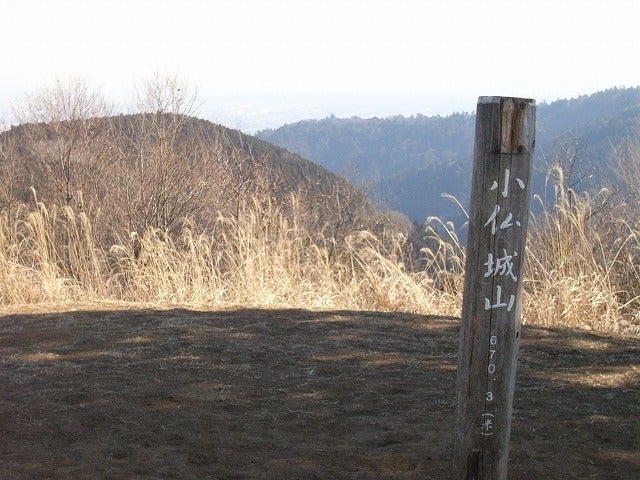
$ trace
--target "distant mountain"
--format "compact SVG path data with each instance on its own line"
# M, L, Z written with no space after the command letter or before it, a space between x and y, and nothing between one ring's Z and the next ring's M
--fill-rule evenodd
M475 114L457 113L446 117L413 116L365 119L356 118L340 119L334 117L305 121L283 126L277 129L258 132L257 136L294 152L369 188L370 197L389 208L400 211L415 221L423 221L430 215L453 217L460 215L460 209L452 202L441 197L442 192L452 194L466 207L468 203L472 163ZM570 179L576 188L587 189L601 185L612 170L611 148L629 137L637 136L640 129L640 88L616 88L577 98L539 104L537 110L537 128L534 187L538 193L543 193L547 163L563 158L565 163L573 163L574 178Z
M445 163L469 153L469 142L473 143L474 116L469 114L455 114L447 117L429 117L421 115L410 117L396 116L382 119L374 118L365 120L360 118L340 119L333 116L322 120L310 120L284 126L276 130L267 130L257 133L258 137L291 150L306 158L313 159L334 172L339 172L357 182L371 183L405 171L431 164Z

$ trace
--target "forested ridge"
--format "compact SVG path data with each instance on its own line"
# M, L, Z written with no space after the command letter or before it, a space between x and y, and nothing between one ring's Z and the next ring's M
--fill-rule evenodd
M471 113L456 113L448 116L399 116L367 119L330 117L320 120L308 120L260 132L257 136L301 155L368 188L371 197L387 207L401 211L413 220L422 222L429 216L459 216L461 209L441 196L442 192L452 194L467 206L470 183L475 115ZM568 166L573 176L569 183L581 191L592 190L614 180L615 158L626 145L637 140L640 121L640 88L614 88L589 95L538 104L535 161L536 178L535 183L536 192L543 195L546 176L550 167L557 164Z

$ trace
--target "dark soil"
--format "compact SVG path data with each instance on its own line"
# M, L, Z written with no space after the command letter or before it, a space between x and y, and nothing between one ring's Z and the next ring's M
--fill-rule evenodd
M210 312L175 310L128 310L6 314L0 317L0 479L449 479L454 424L456 359L459 327L458 320L415 315L344 311L336 312L249 310ZM640 479L640 348L636 339L568 330L528 327L523 329L512 432L509 477L515 479Z

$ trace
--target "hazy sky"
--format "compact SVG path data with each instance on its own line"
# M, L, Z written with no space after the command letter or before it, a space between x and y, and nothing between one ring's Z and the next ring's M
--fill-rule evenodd
M51 84L58 77L81 76L115 100L132 91L134 84L158 71L177 74L199 89L203 115L248 130L302 118L335 115L444 114L462 110L474 110L478 95L514 95L546 100L575 96L615 86L640 86L640 0L281 0L0 0L0 113L7 110L9 100Z

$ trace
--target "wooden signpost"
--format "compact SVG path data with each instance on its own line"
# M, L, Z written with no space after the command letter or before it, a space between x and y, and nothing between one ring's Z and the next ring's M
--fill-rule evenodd
M455 442L453 455L455 480L506 480L509 442L521 321L521 295L526 233L531 199L531 173L535 134L535 101L528 99L501 97L480 97L477 106L473 177L458 367Z

